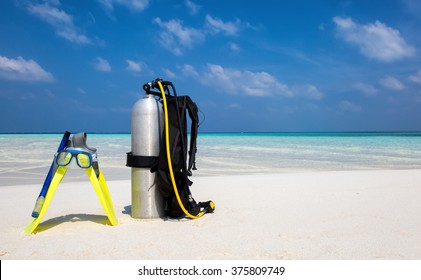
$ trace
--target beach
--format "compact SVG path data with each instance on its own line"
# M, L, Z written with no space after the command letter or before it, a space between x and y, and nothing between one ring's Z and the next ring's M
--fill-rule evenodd
M278 174L196 177L192 191L196 200L213 200L216 205L216 211L196 220L171 220L165 219L143 220L132 219L130 215L130 181L109 181L108 185L119 223L116 227L108 225L108 220L89 182L63 182L58 188L51 204L36 234L28 235L22 231L31 219L30 214L39 189L38 185L26 185L0 188L1 210L1 259L155 259L277 259L306 260L319 259L326 260L363 259L411 260L421 258L421 214L420 194L421 170L385 170L381 171L344 171Z
M1 174L0 201L0 260L140 260L370 260L421 260L421 186L421 168L372 168L327 170L299 169L283 171L249 172L215 175L203 160L204 171L191 177L193 184L191 191L197 201L214 200L216 207L215 212L194 220L186 219L134 219L130 216L131 198L130 168L124 166L120 169L105 165L103 169L119 224L111 226L86 175L77 168L71 169L59 186L41 223L34 234L25 234L24 229L31 220L31 213L43 181L41 174L50 161L40 168L39 174L31 172L20 179L4 169ZM18 169L18 164L13 167L9 163L7 169ZM32 175L33 183L28 182ZM102 143L96 138L95 143Z

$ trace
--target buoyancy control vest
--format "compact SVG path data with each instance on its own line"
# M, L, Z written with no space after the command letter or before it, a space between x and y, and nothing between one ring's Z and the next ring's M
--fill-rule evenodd
M169 147L171 162L170 168L168 157L166 143L167 132L165 128L160 143L160 149L157 164L151 168L151 172L156 172L159 183L158 188L165 201L165 211L166 215L172 218L178 218L186 215L193 219L201 216L207 212L213 212L215 207L213 201L201 202L197 203L192 196L190 188L193 182L188 178L192 175L192 170L196 170L196 165L197 139L199 123L198 108L189 96L177 96L176 90L171 82L163 81L158 79L150 83L144 85L144 89L147 93L156 95L163 99L164 111L167 110L165 124L168 128ZM190 141L188 141L187 115L191 120L190 134ZM162 93L151 91L151 88L159 88L160 83ZM172 89L173 95L170 94L169 86ZM172 171L174 178L174 183L171 176ZM183 203L183 208L179 203ZM189 142L189 150L187 153L188 147Z

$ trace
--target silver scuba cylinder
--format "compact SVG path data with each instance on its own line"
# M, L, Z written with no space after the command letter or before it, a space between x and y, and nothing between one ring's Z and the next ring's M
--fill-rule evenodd
M163 113L162 104L151 95L145 94L142 98L135 103L132 109L131 116L131 141L132 155L147 159L158 157L163 128ZM147 219L164 217L164 203L157 186L158 182L156 174L150 172L151 166L137 167L132 167L131 171L132 185L132 199L131 216L134 218L142 218Z

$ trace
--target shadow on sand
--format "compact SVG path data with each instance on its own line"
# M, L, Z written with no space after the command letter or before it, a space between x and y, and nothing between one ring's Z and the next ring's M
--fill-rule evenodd
M71 215L67 215L54 218L45 221L39 224L37 228L34 233L39 233L57 226L64 223L71 222L85 221L89 221L103 225L111 225L107 216L103 215L81 214L69 214Z

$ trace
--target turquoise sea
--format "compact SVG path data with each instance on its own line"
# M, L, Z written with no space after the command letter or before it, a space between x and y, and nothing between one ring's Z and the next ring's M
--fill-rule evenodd
M402 169L421 169L421 132L343 132L339 133L200 133L198 139L197 166L198 170L194 172L193 176L205 176L254 173L295 172L334 170ZM31 184L42 184L62 136L61 134L0 134L0 186L26 183ZM130 134L88 134L88 145L98 149L99 162L107 179L130 180L130 168L126 167L126 153L130 151ZM78 171L72 171L74 179L85 179L84 174Z

